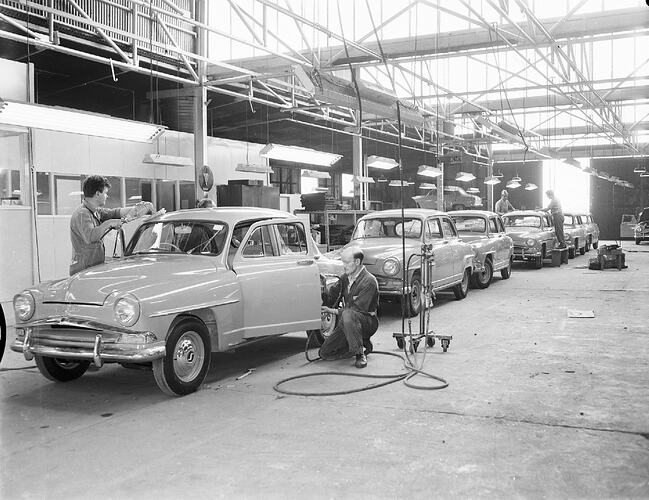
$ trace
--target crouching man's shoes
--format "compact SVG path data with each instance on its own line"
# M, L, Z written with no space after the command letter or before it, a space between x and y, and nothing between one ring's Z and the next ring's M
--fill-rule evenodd
M357 354L356 357L355 364L356 368L363 368L367 366L367 359L365 354Z
M366 356L373 352L373 346L372 342L368 339L363 342L365 350L364 353Z

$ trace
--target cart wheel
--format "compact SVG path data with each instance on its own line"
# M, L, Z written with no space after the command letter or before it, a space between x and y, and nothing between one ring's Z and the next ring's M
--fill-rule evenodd
M448 339L442 339L441 341L441 345L443 352L446 352L449 346L450 342Z
M428 347L433 348L435 344L435 338L433 337L427 337L427 343Z
M403 350L404 346L404 342L403 338L396 338L396 343L398 348L402 350Z
M413 354L417 351L419 343L419 341L412 341L410 344L410 352Z

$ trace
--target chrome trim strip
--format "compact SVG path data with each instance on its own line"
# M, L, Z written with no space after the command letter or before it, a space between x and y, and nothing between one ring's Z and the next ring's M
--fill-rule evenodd
M147 316L151 318L164 316L172 314L176 314L184 312L191 310L207 308L212 307L216 307L236 303L240 301L239 299L226 299L221 301L213 302L208 302L201 304L196 304L191 306L187 306L169 309L158 312Z

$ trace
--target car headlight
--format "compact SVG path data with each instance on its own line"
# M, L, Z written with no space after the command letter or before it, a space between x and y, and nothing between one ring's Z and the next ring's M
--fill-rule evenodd
M384 261L382 268L384 274L392 276L398 274L400 267L400 262L395 258L389 258Z
M120 323L125 326L131 326L135 324L139 318L140 314L140 303L134 296L126 295L119 299L114 306L114 318Z
M536 242L534 239L527 239L526 242L527 246L531 247L535 246Z
M15 314L21 321L28 321L34 315L35 309L35 302L34 298L32 294L28 292L24 292L15 296L13 302Z

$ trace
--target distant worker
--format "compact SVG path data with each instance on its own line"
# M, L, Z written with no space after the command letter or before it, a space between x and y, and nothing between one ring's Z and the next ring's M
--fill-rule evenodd
M216 206L214 202L214 201L209 198L205 197L200 200L197 204L197 208L213 208Z
M565 238L563 229L564 221L564 217L560 202L552 190L546 190L546 196L550 199L550 203L542 210L551 212L557 240L560 242L557 248L562 249L566 248Z
M69 271L71 275L90 267L105 263L105 249L102 239L112 229L119 229L122 224L122 218L132 218L149 213L154 213L154 206L149 202L139 202L134 207L109 209L104 208L111 185L104 176L93 175L86 178L83 182L82 189L84 198L81 205L72 212L70 223L70 235L72 246L72 257Z
M372 353L373 347L370 337L378 330L377 310L379 301L378 284L376 278L370 274L362 263L364 256L362 250L357 247L348 247L343 250L341 257L345 272L341 280L342 292L342 307L334 308L322 306L322 312L338 315L338 322L333 331L321 347L319 354L322 359L327 360L341 359L350 355L355 355L355 366L360 369L367 366L367 354Z
M509 201L508 198L508 190L501 190L501 198L497 201L495 205L495 209L496 213L500 214L504 214L511 211L516 210Z

